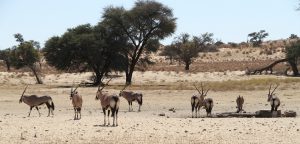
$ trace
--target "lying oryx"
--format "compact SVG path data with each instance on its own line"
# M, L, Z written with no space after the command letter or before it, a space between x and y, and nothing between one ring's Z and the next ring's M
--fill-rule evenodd
M40 117L42 115L40 114L38 106L45 104L46 104L46 105L48 109L48 116L50 116L50 110L53 116L54 104L51 97L49 96L39 96L41 97L34 95L29 95L31 96L25 95L24 94L28 86L26 86L23 92L19 101L19 103L22 103L23 102L30 106L30 110L28 116L29 117L31 113L32 108L35 107L37 110L39 114Z

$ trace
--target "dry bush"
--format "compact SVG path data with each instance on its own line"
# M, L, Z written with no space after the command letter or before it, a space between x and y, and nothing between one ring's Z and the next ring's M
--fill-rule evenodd
M266 49L265 52L266 55L272 55L273 54L272 50L268 49Z
M227 51L225 57L227 57L232 56L232 55L231 51Z

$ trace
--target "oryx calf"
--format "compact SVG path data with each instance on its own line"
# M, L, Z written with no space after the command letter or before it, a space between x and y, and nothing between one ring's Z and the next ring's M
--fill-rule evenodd
M242 110L243 112L243 108L244 100L243 96L241 96L239 95L236 100L237 105L236 109L237 107L237 113L241 112Z
M140 112L140 109L142 105L143 101L143 94L141 93L135 93L131 91L125 91L123 90L127 87L126 86L120 91L119 96L124 98L128 101L129 107L129 112L132 111L133 111L132 104L133 101L137 101L138 105L139 103L139 107L138 111Z
M54 104L51 97L49 96L39 96L41 97L34 95L29 95L31 96L25 95L24 94L28 86L26 86L19 100L19 103L22 103L23 102L30 106L30 110L28 116L29 117L31 113L32 108L36 108L39 114L40 117L42 115L40 114L38 106L45 104L46 104L46 105L48 109L48 116L50 116L50 110L52 115L53 115L54 105Z
M103 93L102 90L104 89L105 85L104 85L101 89L99 85L96 95L96 98L94 99L98 100L100 99L101 106L104 114L104 127L106 124L106 109L107 111L108 121L108 125L110 125L109 117L110 113L111 110L112 112L113 122L113 126L117 126L118 126L118 113L120 101L118 96L116 95L110 95L107 93ZM106 86L108 83L111 79L107 82ZM115 121L116 121L116 125L115 125Z
M79 87L76 87L74 91L72 87L70 95L70 100L72 100L72 104L74 109L75 114L74 116L74 120L78 119L82 119L81 118L81 111L83 100L82 101L82 96L78 94L77 89ZM78 116L79 113L80 117L80 118Z
M192 114L192 119L194 116L194 109L195 111L195 115L196 115L195 117L197 118L197 115L200 109L200 108L204 106L204 99L207 94L207 93L209 90L209 89L205 92L204 93L203 85L201 82L201 92L196 86L195 84L194 86L198 92L200 94L196 94L191 97Z
M277 110L280 105L280 99L276 96L275 95L274 91L276 90L279 85L276 86L272 92L271 91L272 84L271 83L269 90L268 97L267 101L270 102L271 108L271 112L276 111L277 111Z

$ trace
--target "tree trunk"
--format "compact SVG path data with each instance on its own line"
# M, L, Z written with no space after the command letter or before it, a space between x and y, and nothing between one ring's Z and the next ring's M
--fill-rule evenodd
M189 69L190 63L189 62L185 62L185 70L188 71Z
M288 61L288 59L284 58L286 59L282 59L275 61L269 65L265 67L257 69L256 69L251 73L250 71L250 74L253 74L260 73L260 74L264 71L266 71L267 74L268 70L272 75L273 71L273 67L277 65L279 63Z
M9 71L10 73L10 62L6 61L5 61L8 73Z
M269 70L272 75L273 69L273 67L279 63L286 62L288 62L290 65L292 69L293 73L294 76L298 76L299 74L299 73L296 62L294 59L290 59L287 58L283 59L282 59L275 61L269 65L265 67L257 69L255 69L251 74L261 73L260 74L264 71L268 72ZM286 72L287 74L287 70L288 70L287 68Z
M291 66L293 73L294 77L295 76L299 75L299 71L298 70L297 65L294 59L291 59L288 61Z
M37 81L37 84L43 84L43 80L42 82L41 78L38 73L34 67L30 67L30 68L35 76Z
M170 63L168 64L172 65L173 63L173 57L171 55L169 59L170 61Z
M138 60L139 59L133 59L131 63L132 64L127 65L129 66L129 70L125 71L126 73L126 85L131 85L132 83L132 78L135 66Z
M103 76L103 74L101 74L98 70L94 70L94 71L96 75L95 79L94 80L94 84L92 84L96 86L101 84L101 80Z
M133 70L131 70L127 72L126 75L126 85L130 85L132 82L132 80Z

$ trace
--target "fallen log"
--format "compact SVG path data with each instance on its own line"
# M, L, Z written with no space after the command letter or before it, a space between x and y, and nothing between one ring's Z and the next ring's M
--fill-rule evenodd
M295 111L289 110L290 111L285 111L283 115L285 117L296 117L297 115Z
M273 67L277 65L277 64L282 62L286 62L289 60L287 58L283 59L282 59L275 61L267 66L264 66L266 67L256 69L249 73L254 75L258 73L261 74L264 70L267 74L269 71L271 75L273 72Z
M266 118L277 117L281 117L281 110L271 112L270 110L260 110L255 112L256 116L254 117L262 118Z
M233 117L246 117L250 118L251 117L255 117L256 115L256 113L242 113L230 112L226 112L224 113L220 113L216 114L216 117L220 118Z

